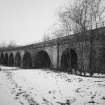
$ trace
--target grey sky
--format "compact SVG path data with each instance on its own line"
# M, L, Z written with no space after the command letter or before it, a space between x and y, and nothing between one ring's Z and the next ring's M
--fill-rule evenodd
M9 41L13 40L18 44L26 44L37 41L41 40L43 36L44 32L45 32L49 29L48 28L52 26L52 25L56 20L56 16L55 16L57 8L61 6L63 6L64 2L68 1L66 0L0 0L0 43L4 42L9 43Z

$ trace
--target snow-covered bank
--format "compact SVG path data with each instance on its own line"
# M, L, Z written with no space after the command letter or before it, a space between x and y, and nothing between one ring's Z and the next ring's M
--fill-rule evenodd
M19 68L17 67L12 67L4 66L0 65L0 70L4 70L2 71L7 70L19 70Z
M1 71L0 74L0 105L22 105L20 104L15 100L14 99L11 93L9 92L11 91L9 87L8 88L8 84L7 84L3 73Z
M4 86L6 86L6 87L9 91L8 95L9 94L11 94L14 99L17 102L22 105L105 105L105 78L98 78L86 77L82 77L65 73L56 73L51 71L45 70L46 71L40 70L26 70L22 69L24 70L10 71L1 71L0 74L0 79L2 79L2 81L0 81L0 83L4 83L3 87ZM69 104L66 103L68 102ZM14 103L13 105L15 105Z

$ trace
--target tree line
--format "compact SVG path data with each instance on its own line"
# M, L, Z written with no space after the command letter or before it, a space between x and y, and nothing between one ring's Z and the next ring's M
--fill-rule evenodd
M74 34L74 33L86 31L88 27L94 24L99 23L100 23L104 21L105 21L105 1L103 0L69 0L68 7L67 5L62 9L58 11L58 18L59 18L58 20L59 28L54 30L54 31L49 34L45 34L43 38L43 41L46 40L52 39L52 37L49 35L53 34L52 36L55 37L60 37L66 35Z

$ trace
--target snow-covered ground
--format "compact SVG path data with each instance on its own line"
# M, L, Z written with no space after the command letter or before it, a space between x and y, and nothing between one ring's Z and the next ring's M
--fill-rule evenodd
M1 67L2 69L0 72L0 105L105 105L105 75L95 75L95 77L83 77L69 74L65 73L58 72L56 73L52 71L47 70L31 69L22 69L6 67Z

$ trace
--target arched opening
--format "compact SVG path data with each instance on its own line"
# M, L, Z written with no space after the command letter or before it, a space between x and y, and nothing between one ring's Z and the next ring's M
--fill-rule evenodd
M1 60L0 61L2 62L0 62L3 66L4 64L4 55L5 54L1 53L1 58L0 56Z
M0 55L0 65L1 63L1 53Z
M9 66L14 66L14 57L12 52L9 57Z
M6 66L8 66L8 54L6 52L5 57L5 61L4 61Z
M21 57L19 52L17 52L15 58L15 66L20 67L21 65Z
M44 51L39 51L41 52L38 52L37 56L36 54L34 61L35 59L34 63L34 67L37 68L51 68L51 61L48 54Z
M61 68L65 71L73 72L72 71L72 69L76 70L77 68L77 55L75 51L76 50L70 49L66 49L63 53L61 57Z
M0 65L1 63L1 53L0 55Z
M23 67L26 68L32 68L32 58L30 53L29 52L25 52L23 59Z

